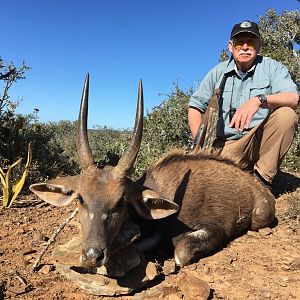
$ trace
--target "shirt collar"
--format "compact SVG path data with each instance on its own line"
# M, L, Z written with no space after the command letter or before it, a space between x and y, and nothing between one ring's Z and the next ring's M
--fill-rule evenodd
M227 74L233 72L237 74L238 74L237 69L236 63L235 62L233 58L229 58L231 59L229 60L226 68L225 69L225 74ZM245 73L248 75L252 75L255 69L258 62L259 57L257 54L257 56L252 67Z

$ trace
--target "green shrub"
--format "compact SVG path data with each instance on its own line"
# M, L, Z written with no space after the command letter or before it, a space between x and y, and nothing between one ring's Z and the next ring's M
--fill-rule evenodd
M191 95L192 91L185 93L176 84L175 88L159 106L153 108L151 112L147 114L144 120L144 126L143 137L140 151L135 164L135 168L133 174L136 176L140 175L145 169L156 161L164 154L173 148L187 149L191 142L187 119L187 111L188 101Z
M33 152L32 165L29 173L28 180L31 183L53 178L57 176L72 175L78 172L79 170L77 163L69 155L62 145L67 145L62 137L59 141L57 134L57 132L60 127L52 123L50 124L38 124L30 125L26 128L26 132L25 136L27 140L32 141Z

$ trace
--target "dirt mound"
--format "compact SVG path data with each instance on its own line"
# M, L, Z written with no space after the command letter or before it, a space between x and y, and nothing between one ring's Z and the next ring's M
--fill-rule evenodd
M232 242L221 251L194 264L186 267L175 273L170 262L170 271L165 273L145 288L132 295L117 297L121 300L130 299L205 299L209 293L209 299L300 299L300 176L281 172L274 182L273 192L276 198L277 223L271 228L262 229L258 232L250 232ZM58 273L51 259L53 248L59 244L63 244L79 233L77 217L68 224L58 237L56 241L45 254L38 272L33 273L31 269L34 262L43 245L55 230L75 208L75 206L64 208L53 207L42 202L30 195L17 201L11 209L0 209L0 299L111 299L111 297L102 297L89 295L74 284Z

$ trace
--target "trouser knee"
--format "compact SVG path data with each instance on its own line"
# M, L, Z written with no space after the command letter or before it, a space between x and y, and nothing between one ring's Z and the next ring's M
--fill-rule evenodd
M297 126L298 121L298 117L296 113L292 108L288 107L281 107L273 111L267 123L271 122L276 125L276 127L280 130L284 131L289 130L295 130Z

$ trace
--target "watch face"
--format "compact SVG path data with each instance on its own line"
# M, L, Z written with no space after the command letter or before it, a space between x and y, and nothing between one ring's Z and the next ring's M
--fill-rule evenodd
M259 96L258 94L258 97L261 103L265 102L267 99L265 95L264 94L260 94Z

